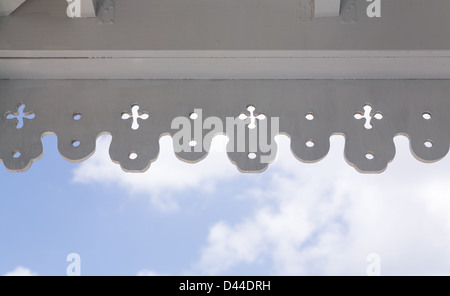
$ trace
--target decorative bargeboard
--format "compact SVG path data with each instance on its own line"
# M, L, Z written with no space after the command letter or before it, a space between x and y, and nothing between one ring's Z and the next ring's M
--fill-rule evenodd
M182 160L194 163L206 158L213 135L226 134L230 139L227 148L229 158L242 172L259 172L265 170L274 158L277 149L274 136L286 133L291 139L291 150L300 161L315 162L326 156L330 147L329 137L334 134L345 134L345 159L360 172L383 172L395 155L394 136L401 134L409 137L413 155L422 161L432 162L443 158L448 152L450 141L450 80L444 80L0 80L0 157L8 171L26 171L43 154L42 137L49 133L57 134L59 151L65 159L76 162L84 160L93 154L98 136L105 133L112 134L110 157L126 171L137 172L146 171L159 154L159 138L168 134L173 137L176 156ZM181 136L181 130L190 130L189 137Z

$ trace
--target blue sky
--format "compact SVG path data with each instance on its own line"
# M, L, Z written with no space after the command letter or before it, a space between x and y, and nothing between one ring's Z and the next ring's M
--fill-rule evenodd
M58 154L56 136L47 136L43 139L45 156L24 173L8 173L2 164L0 171L2 190L0 198L0 275L15 274L66 275L66 256L71 253L81 254L81 275L325 275L342 274L365 275L369 253L380 254L382 275L424 275L450 274L450 190L447 185L450 177L448 158L434 164L425 164L414 159L408 150L408 139L396 137L397 157L385 173L376 175L360 174L346 163L343 155L344 137L332 136L330 154L323 161L313 164L305 164L296 160L289 150L289 139L284 136L277 137L280 147L278 160L262 174L240 174L223 152L213 152L205 160L193 165L178 160L173 154L170 137L161 138L161 155L145 174L124 173L110 161L107 150L111 137L103 136L97 142L97 153L88 160L79 164L67 162ZM224 148L217 137L214 146Z

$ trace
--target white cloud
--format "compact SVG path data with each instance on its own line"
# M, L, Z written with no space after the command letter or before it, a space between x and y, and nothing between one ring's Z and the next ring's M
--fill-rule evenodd
M196 267L199 273L210 274L225 274L247 264L259 265L264 263L273 266L274 274L293 275L328 274L365 274L367 254L378 253L382 261L382 274L444 274L450 272L450 190L447 183L450 179L449 158L432 165L418 162L408 151L408 142L406 138L396 138L398 151L396 159L384 174L374 175L360 174L346 164L342 155L344 141L343 137L332 137L332 150L326 159L316 164L301 164L290 154L288 138L281 136L279 161L271 167L270 181L264 190L248 189L248 198L267 201L259 204L254 213L233 224L220 221L210 229L207 244Z
M384 173L372 175L360 174L345 162L343 154L344 138L339 136L332 137L330 154L323 160L314 164L304 164L295 159L290 150L288 137L280 136L279 160L264 173L251 175L240 192L237 200L250 199L255 205L251 212L244 213L238 222L218 221L211 228L199 260L188 274L217 274L238 273L242 266L253 266L256 271L263 265L274 274L286 275L321 274L349 274L364 275L368 264L366 260L368 254L377 252L381 257L382 274L448 274L450 269L450 190L447 184L450 179L450 156L434 164L424 164L415 159L410 153L408 140L403 137L396 138L397 156ZM216 185L239 186L240 175L224 153L217 153L194 165L182 162L174 157L170 137L164 137L161 141L161 155L148 172L141 174L131 174L122 172L119 167L111 162L108 155L109 138L101 138L98 142L98 153L75 170L74 181L82 183L113 183L129 190L131 194L140 193L150 195L153 203L163 209L177 209L176 195L189 189L202 190L210 196L217 195ZM141 271L142 274L158 274L151 271Z
M93 157L81 164L74 172L74 182L86 184L95 183L103 183L116 184L129 191L130 194L146 194L151 196L151 200L155 206L162 210L176 210L178 207L177 201L173 199L173 195L189 189L194 189L210 193L215 191L217 182L223 182L239 175L237 169L230 162L225 153L220 152L226 144L225 140L225 136L216 137L212 144L212 151L205 159L195 164L191 164L178 160L174 155L171 137L167 136L162 137L160 141L160 154L157 160L153 163L148 171L144 173L127 173L121 170L119 165L113 163L110 158L108 151L111 140L111 136L101 136L97 142L97 150Z
M33 272L29 269L21 266L18 266L12 271L5 274L4 276L37 276L38 274Z

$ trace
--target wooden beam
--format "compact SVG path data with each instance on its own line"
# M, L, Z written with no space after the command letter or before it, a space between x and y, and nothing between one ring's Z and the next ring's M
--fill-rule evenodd
M26 1L24 0L0 0L0 16L6 16L10 14L15 10L22 4Z
M334 17L339 16L340 12L340 8L341 2L340 0L315 0L314 3L314 17Z
M68 2L67 11L67 15L72 18L85 18L96 17L97 0L71 0Z
M81 0L81 17L85 18L92 17L96 17L97 0Z

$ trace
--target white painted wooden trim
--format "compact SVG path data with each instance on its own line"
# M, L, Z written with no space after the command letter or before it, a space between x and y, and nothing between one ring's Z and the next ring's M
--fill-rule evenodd
M448 30L450 26L450 0L416 0L412 6L410 0L391 0L382 2L382 19L371 19L366 14L367 0L346 0L355 5L355 23L346 22L340 17L325 17L304 21L300 16L303 8L297 0L125 0L99 2L99 10L108 2L108 10L114 13L114 22L108 25L97 18L79 19L69 19L65 14L67 2L58 0L36 0L23 4L12 16L0 17L0 79L450 79L450 40ZM337 10L337 0L322 0L332 4L324 5L322 10L317 0L318 11Z
M199 54L188 57L158 57L152 58L132 57L98 58L16 58L0 59L0 79L450 79L450 53L434 56L390 56L340 57L320 56L308 57L203 57Z

